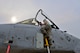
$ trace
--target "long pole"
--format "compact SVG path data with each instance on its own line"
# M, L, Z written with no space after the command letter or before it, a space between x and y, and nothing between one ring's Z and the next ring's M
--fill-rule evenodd
M7 49L6 53L10 53L10 43L7 48Z

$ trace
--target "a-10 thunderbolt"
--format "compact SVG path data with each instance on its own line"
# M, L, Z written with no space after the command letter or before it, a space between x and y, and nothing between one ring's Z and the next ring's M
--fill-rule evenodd
M28 19L17 23L15 24L0 24L0 53L80 53L80 39L77 38L69 34L65 31L61 31L58 26L54 24L54 22L47 17L43 12L41 9L37 12L37 13L35 17L35 18ZM40 22L37 17L40 12L42 16L43 14L43 17L51 23L51 26L52 28L50 36L51 36L51 45L48 40L48 38L46 41L43 35L40 30L41 28L41 26L36 22Z

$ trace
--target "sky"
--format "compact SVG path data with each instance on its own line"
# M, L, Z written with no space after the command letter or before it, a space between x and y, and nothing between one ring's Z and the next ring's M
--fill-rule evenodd
M76 37L80 39L80 27L79 29L80 25L80 0L0 0L0 24L4 24L11 23L11 19L14 15L17 19L17 22L30 18L34 18L36 14L36 13L39 9L43 9L43 10L48 16L60 29L60 30L65 31L67 31L67 33L71 34Z

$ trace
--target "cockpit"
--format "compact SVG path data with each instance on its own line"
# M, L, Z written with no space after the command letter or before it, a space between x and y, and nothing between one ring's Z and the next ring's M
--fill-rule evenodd
M35 20L35 18L31 18L17 23L18 24L25 24L34 25L38 25L38 24Z
M50 20L43 12L41 8L37 13L35 17L36 18L31 18L17 23L18 24L24 24L35 25L39 25L39 21L40 22L42 21L38 20L37 15L38 17L39 12L41 12L41 15L45 17L44 18L50 22L51 23L51 27L57 29L58 29L60 28L56 25L55 24L52 20Z

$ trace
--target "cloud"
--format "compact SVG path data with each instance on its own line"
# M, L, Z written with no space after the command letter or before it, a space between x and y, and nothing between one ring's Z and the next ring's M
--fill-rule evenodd
M33 4L32 0L0 0L0 17L1 15L0 19L2 17L5 21L6 18L6 21L4 22L8 22L9 21L12 16L16 16L18 20L18 21L23 20L29 18L33 15L34 11L37 7ZM7 20L8 18L8 21ZM0 20L0 21L1 21L2 20Z

